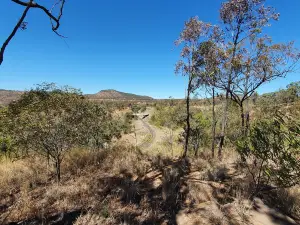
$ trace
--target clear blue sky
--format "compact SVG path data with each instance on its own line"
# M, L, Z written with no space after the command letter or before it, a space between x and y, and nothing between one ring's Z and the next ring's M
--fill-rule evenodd
M186 84L185 79L180 76L174 74L174 66L180 54L174 45L174 41L183 27L184 21L197 14L201 20L217 23L219 19L218 11L222 0L126 0L109 0L105 1L93 0L86 1L68 0L66 6L60 31L64 35L69 37L65 40L61 39L51 32L49 20L43 13L34 9L30 11L26 20L29 24L27 31L19 31L7 49L4 62L0 69L0 89L8 89L21 90L28 89L36 84L44 82L55 82L62 85L66 84L80 89L85 93L95 93L103 89L112 89L139 94L149 95L158 98L167 98L171 96L178 98L183 97ZM281 14L280 21L276 23L268 30L276 41L284 41L295 40L298 47L300 46L300 0L268 0ZM6 39L22 12L23 7L17 5L8 0L2 0L0 11L0 38L1 44ZM260 89L260 93L272 91L283 88L292 81L300 80L299 74L293 74L284 79L278 80L266 85ZM42 2L55 2L47 0Z

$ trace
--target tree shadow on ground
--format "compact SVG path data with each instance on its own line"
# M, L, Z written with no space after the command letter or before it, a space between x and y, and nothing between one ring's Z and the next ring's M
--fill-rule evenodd
M298 207L299 207L299 201L298 196L295 196L291 194L288 190L283 188L278 188L280 189L273 189L269 191L264 193L260 196L263 201L268 207L272 209L269 214L276 223L276 221L283 222L287 221L284 224L290 225L288 224L295 224L293 223L289 223L283 215L278 216L278 212L280 212L290 217L291 218L299 224L300 224L300 215L294 215L296 214L294 209Z
M8 225L38 225L43 224L48 225L46 224L57 225L72 225L77 219L80 215L83 215L87 212L80 210L76 210L68 212L64 212L48 217L42 218L38 218L38 217L28 220L25 221L8 223Z
M121 175L109 177L99 180L105 188L100 195L103 196L111 196L118 197L123 207L134 205L139 209L138 213L132 211L117 213L115 217L118 223L135 224L176 224L176 215L184 206L186 197L188 190L185 176L190 172L190 165L187 159L182 159L177 161L167 160L161 161L156 164L153 161L153 167L156 168L156 173L149 177L134 177L134 175L125 170L121 171ZM156 185L155 182L159 176L161 181ZM146 211L150 213L146 216L141 215Z
M291 212L295 203L297 205L297 199L284 189L274 189L270 186L264 187L257 197L253 199L252 197L254 186L251 179L244 177L242 178L238 176L243 172L236 171L232 174L228 174L228 170L226 167L222 167L213 173L209 174L208 179L214 182L208 183L212 190L213 197L217 202L219 207L224 214L224 218L231 224L240 224L236 217L226 211L234 201L245 200L250 200L253 204L252 210L254 210L269 217L274 224L291 225L299 224L299 218L295 217ZM246 216L243 219L245 223L248 223L250 218ZM256 204L257 200L261 204Z

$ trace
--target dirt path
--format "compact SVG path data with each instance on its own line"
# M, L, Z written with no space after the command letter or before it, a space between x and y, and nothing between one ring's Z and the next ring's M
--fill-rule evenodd
M136 114L138 119L134 121L134 133L124 136L123 139L127 142L138 147L143 151L150 151L154 152L158 154L171 155L175 154L180 155L182 146L175 141L182 131L180 130L173 131L173 139L174 137L173 150L168 146L168 142L170 138L170 131L166 128L160 128L150 124L150 119L156 110L152 107L148 107L145 112ZM146 118L145 115L149 115Z
M150 148L153 144L155 139L156 139L156 133L155 129L154 129L150 126L148 121L149 119L146 120L146 119L139 118L139 119L142 123L145 129L147 129L149 133L150 137L149 141L147 138L144 142L140 143L138 147L142 149L146 149ZM149 113L149 115L148 118L150 115Z

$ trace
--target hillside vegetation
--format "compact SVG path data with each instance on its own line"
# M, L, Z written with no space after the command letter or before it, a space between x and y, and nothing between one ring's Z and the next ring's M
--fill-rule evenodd
M134 131L135 120L130 114L130 110L121 117L110 116L111 109L91 103L87 100L75 89L45 85L23 94L19 101L12 103L1 111L1 145L2 157L0 174L1 192L1 215L0 220L4 224L20 221L24 224L61 224L165 224L255 224L255 216L261 216L263 221L280 220L295 224L300 215L300 192L296 185L299 177L299 162L293 161L293 157L299 157L299 136L292 134L298 132L300 101L299 96L288 88L272 95L272 100L268 102L267 95L259 96L250 104L252 119L251 134L247 140L239 139L239 114L234 103L230 107L229 113L228 136L222 161L211 158L211 122L209 109L193 105L189 158L180 159L181 153L173 150L177 147L183 148L184 131L174 132L183 126L186 113L183 109L184 103L168 100L153 104L154 112L149 121L160 129L175 131L166 133L163 153L151 148L144 152L131 143L116 140L123 135ZM265 155L281 161L263 161ZM245 143L251 143L248 153L244 155ZM140 106L132 106L132 111L143 110ZM274 120L277 116L281 115L282 121ZM278 167L283 159L284 167ZM272 145L272 151L265 151ZM290 155L293 148L296 155ZM262 207L257 211L252 207ZM292 99L286 103L286 98Z
M143 96L129 93L121 92L115 90L109 89L111 90L103 90L95 94L89 94L85 95L87 98L93 101L100 102L104 100L126 101L153 100L153 98L148 96ZM0 90L0 106L3 105L7 105L12 102L18 100L24 92L24 91L5 90L1 89L3 90Z
M300 223L300 81L291 83L284 89L272 93L258 94L263 85L296 73L299 65L300 53L293 42L275 43L264 30L278 20L280 14L264 0L228 0L221 3L220 16L217 25L202 21L196 16L187 20L175 43L180 49L179 59L176 65L175 72L185 77L186 87L185 99L153 100L149 97L124 93L113 90L102 91L94 95L84 95L80 90L67 86L61 86L51 83L44 83L22 93L1 92L7 103L13 95L17 98L0 107L0 224L15 225L34 225L38 224L57 225L81 224L92 225L129 224L194 225L201 224L224 225L295 225ZM53 8L49 11L33 1L25 2L13 1L26 7L20 22L5 47L19 28L26 29L27 22L22 23L29 9L33 7L43 10L52 20L52 31L57 32L65 1L57 1L53 7L60 5L59 18L51 17ZM208 94L206 99L192 98L200 92ZM4 49L1 50L0 65L3 60Z

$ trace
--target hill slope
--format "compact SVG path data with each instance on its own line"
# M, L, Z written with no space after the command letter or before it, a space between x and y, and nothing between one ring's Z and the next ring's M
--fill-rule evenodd
M25 92L19 91L8 90L0 89L0 105L6 105L15 100L19 99L19 97Z
M104 90L94 94L84 95L88 98L92 100L152 100L153 98L148 96L144 96L132 94L130 93L121 92L114 90L110 89L108 90ZM24 92L22 91L8 90L0 89L0 105L7 105L11 102L19 99L20 97Z
M86 95L88 98L93 99L97 99L102 100L100 99L107 100L151 100L154 98L147 96L136 95L134 94L128 93L116 91L116 90L109 89L107 90L103 90L95 94Z

